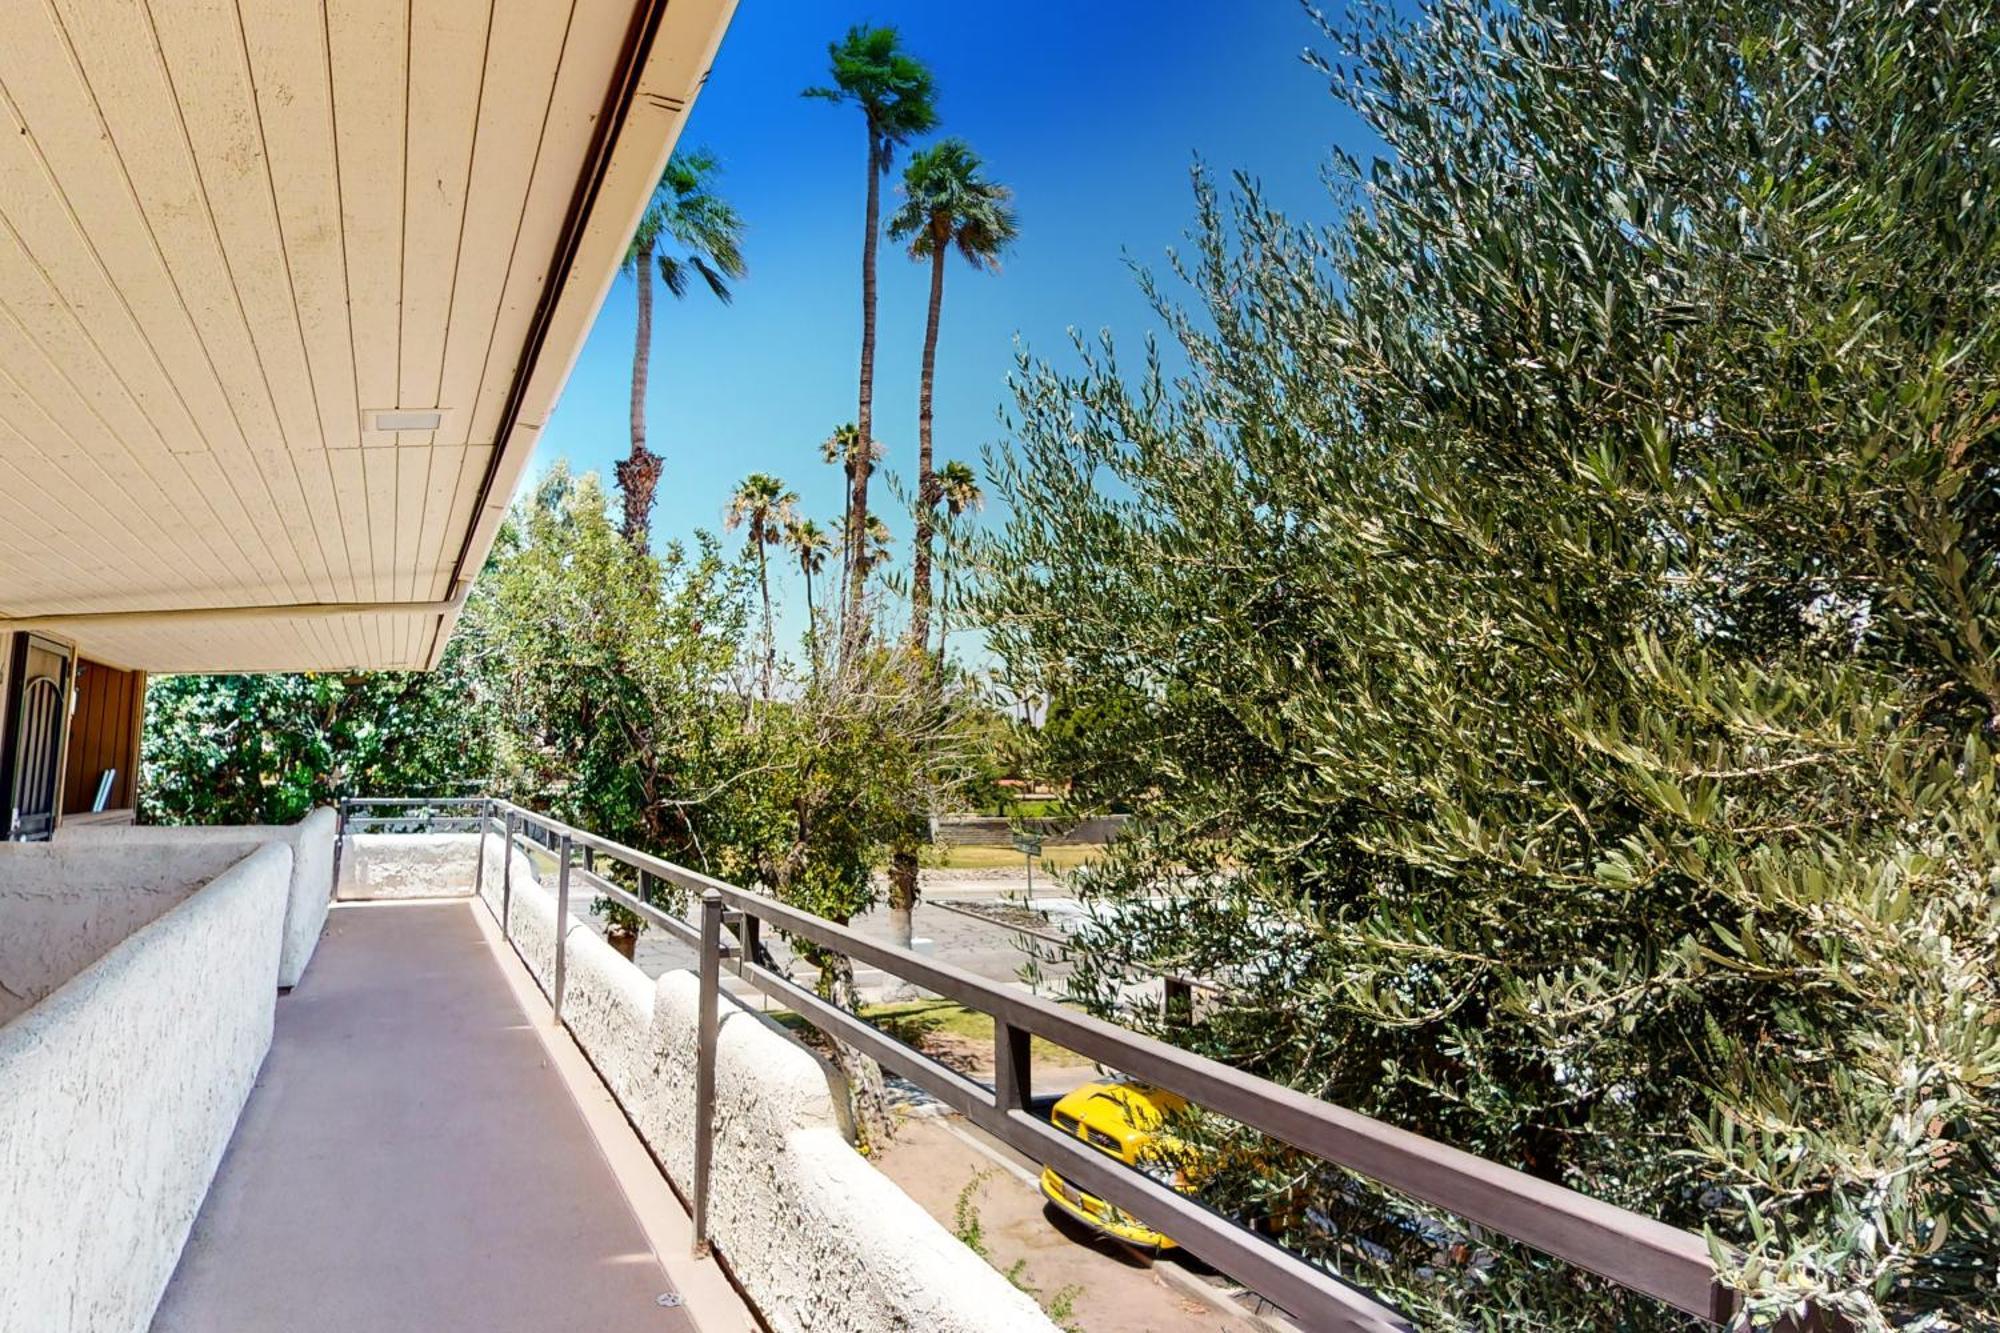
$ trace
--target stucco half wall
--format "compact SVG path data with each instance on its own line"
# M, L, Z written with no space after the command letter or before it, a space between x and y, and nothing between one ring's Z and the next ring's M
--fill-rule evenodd
M336 896L342 901L411 898L460 897L473 893L477 833L441 834L352 833L346 837L341 855ZM497 832L487 839L489 868L497 870L501 836Z
M86 966L0 1030L0 1333L138 1333L147 1328L270 1045L293 856L288 843L266 842Z
M4 1023L43 999L142 927L152 923L248 852L241 849L221 858L211 853L132 856L52 843L0 844L0 1023Z
M111 883L136 883L166 866L194 881L205 881L266 843L281 843L292 850L282 956L276 985L288 988L298 984L317 945L331 900L337 815L332 807L319 807L292 825L64 827L50 845L55 856L72 855L79 878L97 877Z
M709 1215L712 1240L751 1300L775 1333L826 1329L923 1330L929 1333L1054 1333L1055 1327L1038 1307L860 1156L847 1142L824 1068L811 1054L725 994L717 1049L715 1143ZM643 1139L685 1196L692 1182L698 978L682 970L651 980L572 916L569 922L565 1014L569 1028ZM528 859L516 853L511 878L510 937L546 991L553 972L555 915L552 895L537 883ZM497 919L501 911L501 877L490 859L480 893ZM468 834L460 863L468 874L473 858Z

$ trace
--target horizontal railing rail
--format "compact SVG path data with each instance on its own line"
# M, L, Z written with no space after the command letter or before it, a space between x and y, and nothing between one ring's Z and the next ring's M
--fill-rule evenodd
M363 832L386 828L420 825L431 831L476 832L485 814L486 797L442 797L438 798L369 798L364 801L349 798L341 802L340 827L346 832ZM383 814L356 814L355 807L391 812Z
M574 888L608 899L699 952L701 990L697 1062L695 1172L691 1202L698 1245L705 1245L718 991L725 960L740 979L791 1009L823 1032L908 1079L1002 1141L1162 1233L1316 1329L1412 1329L1409 1319L1342 1278L1191 1198L1057 1130L1030 1109L1033 1037L1040 1037L1326 1161L1701 1319L1725 1324L1738 1312L1738 1295L1720 1280L1704 1237L1410 1132L937 960L873 940L759 892L740 888L503 800L481 803L478 876L485 874L485 835L496 827L510 850L523 837L555 854L558 921L566 921ZM758 960L764 930L777 929L992 1017L995 1031L995 1082L989 1087L906 1045ZM654 883L674 885L700 902L698 925L660 908L646 891ZM463 806L465 800L343 801L342 830L370 818L355 812L376 807ZM562 1022L568 929L559 929L548 996ZM639 894L598 872L599 856L635 872ZM513 856L502 856L502 928L509 926Z
M434 808L480 808L492 805L491 797L427 797L405 798L371 798L343 798L342 805L350 810L357 807L394 809L419 807Z

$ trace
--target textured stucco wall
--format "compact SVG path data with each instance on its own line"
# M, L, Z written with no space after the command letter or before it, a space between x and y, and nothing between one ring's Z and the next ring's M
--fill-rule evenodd
M158 848L41 843L0 845L0 1023L29 1008L140 928L156 920L199 887L248 854L250 846Z
M142 873L153 861L203 868L198 878L204 881L267 842L280 841L292 849L293 859L279 987L292 987L299 982L318 942L332 894L333 847L337 818L332 807L320 807L293 825L64 827L50 846L61 852L84 853L119 858L125 874ZM91 874L86 866L77 873Z
M151 1320L270 1043L292 855L285 843L268 843L114 947L0 1032L0 1333L143 1333Z
M715 1160L709 1214L712 1239L755 1304L776 1333L810 1330L921 1330L938 1333L1054 1333L1040 1309L855 1152L843 1134L824 1069L812 1055L724 994L717 1056ZM684 1194L692 1183L698 980L691 972L668 972L654 984L571 913L564 1012L571 1030L627 1114ZM510 933L545 990L552 978L555 917L551 892L535 884L525 859L516 856ZM489 875L482 895L498 916L498 877Z
M855 1152L839 1129L825 1075L811 1055L725 995L717 1054L715 1172L712 1178L711 1231L739 1277L754 1271L753 1295L774 1328L784 1331L830 1328L938 1330L942 1333L1053 1332L1041 1309ZM641 1132L677 1179L692 1180L698 978L687 972L669 972L657 984L650 1041L652 1094L635 1117Z
M334 848L337 817L332 807L320 807L292 827L290 841L293 859L278 981L280 987L293 987L300 981L320 938L332 897Z
M477 834L362 834L349 834L340 856L340 879L336 895L341 900L434 897L466 895L473 891ZM500 838L497 833L487 838L489 864L496 867Z

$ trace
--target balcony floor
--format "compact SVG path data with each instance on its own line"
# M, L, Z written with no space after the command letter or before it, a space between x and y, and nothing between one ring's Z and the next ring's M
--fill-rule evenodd
M506 977L470 901L351 905L334 910L311 967L298 989L279 1001L271 1050L154 1321L154 1333L282 1329L292 1332L479 1328L483 1333L694 1329L686 1311L657 1303L674 1286L577 1100Z

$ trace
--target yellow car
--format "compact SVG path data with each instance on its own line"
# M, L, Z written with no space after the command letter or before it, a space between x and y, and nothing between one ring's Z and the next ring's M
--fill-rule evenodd
M1094 1082L1079 1087L1055 1103L1051 1123L1063 1132L1178 1189L1185 1189L1184 1178L1164 1158L1170 1145L1158 1132L1166 1117L1185 1109L1187 1102L1174 1093L1137 1083ZM1043 1169L1040 1188L1049 1201L1071 1217L1098 1232L1137 1248L1158 1251L1176 1247L1176 1242L1068 1181L1051 1167Z

